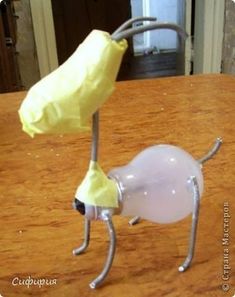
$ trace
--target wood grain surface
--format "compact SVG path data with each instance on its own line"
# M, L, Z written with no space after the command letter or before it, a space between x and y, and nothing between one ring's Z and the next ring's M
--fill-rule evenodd
M224 75L201 75L194 76L119 82L113 95L101 110L100 163L106 172L112 168L129 162L138 152L151 145L163 143L173 144L182 147L196 158L201 157L211 146L217 136L223 137L224 142L219 153L204 166L205 190L202 199L195 256L192 267L186 273L180 273L176 270L186 256L191 219L189 217L177 223L165 225L155 224L144 220L132 227L128 227L128 218L114 217L117 235L117 250L112 268L103 286L93 291L87 286L101 271L106 255L108 238L105 227L102 222L92 222L91 243L86 253L77 257L72 256L72 249L78 246L83 241L83 219L71 206L76 188L86 173L90 152L91 137L89 133L77 135L36 136L33 140L22 131L17 112L25 93L21 92L0 95L0 275L0 294L4 297L14 296L83 297L97 296L102 297L156 297L160 296L177 297L203 296L208 297L233 296L235 292L235 241L234 237L235 225L235 77ZM17 280L26 280L30 277L36 280L45 279L55 281L50 285L33 285L29 286L17 283ZM229 211L229 239L228 246L221 245L224 232L224 211ZM230 267L228 280L223 280L224 247L228 249L229 255L228 259ZM226 293L222 288L222 284L230 288ZM224 209L224 203L228 203L228 209Z

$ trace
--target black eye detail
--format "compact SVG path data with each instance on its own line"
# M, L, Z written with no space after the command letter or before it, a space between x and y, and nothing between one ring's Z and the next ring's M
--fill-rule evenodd
M73 203L73 208L79 212L80 214L85 215L85 204L77 199L76 197Z

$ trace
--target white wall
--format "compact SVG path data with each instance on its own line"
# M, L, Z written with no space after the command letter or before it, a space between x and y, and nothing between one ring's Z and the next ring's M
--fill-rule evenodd
M28 89L40 79L39 66L36 52L36 48L34 40L34 36L32 23L30 5L29 0L22 0L20 1L13 1L14 8L15 12L19 17L17 20L17 39L16 48L19 53L17 57L21 79L22 84L25 89Z
M143 0L131 0L132 13L132 17L136 17L143 16ZM144 50L144 34L136 34L138 35L134 35L133 38L134 51L137 52L143 52Z
M225 30L225 32L223 44L223 65L222 72L231 74L235 74L235 28L234 24L235 16L235 5L232 1L226 0L225 24L224 32Z
M159 22L170 22L177 23L177 0L149 0L150 7L149 10L152 16L155 16ZM158 30L150 32L150 46L156 46L159 50L166 49L175 49L176 47L176 33L171 31L172 30Z

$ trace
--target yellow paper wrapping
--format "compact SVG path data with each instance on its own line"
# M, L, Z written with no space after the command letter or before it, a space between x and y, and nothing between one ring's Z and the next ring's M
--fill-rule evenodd
M70 133L86 131L90 129L89 124L89 120L94 112L103 104L113 91L116 78L123 55L127 47L127 41L123 40L119 42L113 41L108 33L97 30L92 31L69 59L57 69L41 80L30 89L19 110L20 119L23 125L23 130L33 137L35 133Z
M89 169L84 179L78 188L76 192L75 197L82 202L88 204L96 206L105 207L118 207L118 190L116 185L114 181L108 178L102 170L97 162L90 161Z

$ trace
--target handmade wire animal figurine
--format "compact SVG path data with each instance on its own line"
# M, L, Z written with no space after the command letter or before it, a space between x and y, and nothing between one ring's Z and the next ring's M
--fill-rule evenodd
M127 165L111 170L107 176L102 170L98 163L99 117L99 109L112 92L123 55L127 47L126 37L149 30L160 29L170 29L176 31L182 38L186 38L187 34L184 30L175 24L167 23L158 23L154 17L142 17L129 20L119 27L111 36L105 32L94 30L63 65L43 79L30 89L20 108L19 113L24 131L33 136L38 133L75 133L89 130L89 120L92 115L92 137L91 158L88 172L76 192L73 206L85 217L84 230L84 243L78 248L74 249L73 254L78 255L84 252L89 244L91 220L101 220L106 224L110 239L110 243L107 258L102 271L89 285L93 289L100 285L106 277L112 265L115 252L116 242L115 229L111 217L116 214L135 216L129 223L134 224L139 221L141 217L159 223L169 223L178 221L192 213L192 222L188 254L183 264L179 266L179 271L185 271L191 264L194 252L201 195L203 191L203 185L202 164L211 158L218 150L222 142L221 138L217 138L214 147L202 158L197 161L185 151L177 147L169 145L158 145L147 148L138 155ZM139 21L148 21L151 23L133 28L129 28L134 23Z

